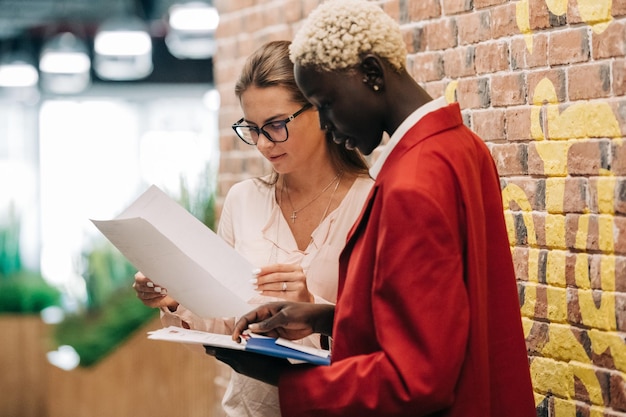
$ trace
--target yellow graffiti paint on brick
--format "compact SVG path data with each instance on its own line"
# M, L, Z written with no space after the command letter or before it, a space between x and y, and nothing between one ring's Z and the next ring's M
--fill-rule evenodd
M560 214L548 214L545 219L545 234L546 244L549 248L556 249L566 249L566 244L565 234L566 232L566 219L564 215Z
M543 356L565 363L572 361L591 364L591 361L588 356L583 347L573 334L569 325L565 324L559 324L551 323L548 329L549 334L548 336L549 340L541 351Z
M546 187L545 208L548 213L563 213L563 205L565 197L565 186L566 182L565 178L560 177L556 178L550 178L546 179Z
M548 254L547 258L546 273L546 283L552 286L563 288L566 288L566 280L565 273L567 252L562 250L551 250Z
M615 214L615 191L617 183L617 179L613 176L609 177L603 177L597 179L597 194L598 212L606 214Z
M548 286L546 289L547 299L547 313L546 313L548 320L552 323L567 323L567 314L568 306L567 293L565 289L561 288Z
M543 174L547 176L556 177L563 177L567 176L567 155L572 143L568 141L567 142L547 141L539 141L531 144L540 156L543 163Z
M609 350L615 365L615 368L622 373L626 373L626 341L624 335L616 332L606 332L593 329L588 332L588 335L591 341L591 347L594 352L599 355ZM623 375L623 376L626 381L626 375Z
M578 10L582 20L591 26L592 30L596 33L602 33L612 21L612 0L578 0ZM564 2L568 0L560 0Z
M591 289L591 284L589 274L589 255L585 253L577 253L575 259L574 276L577 289Z
M591 27L592 31L597 34L604 32L612 21L612 0L577 0L578 11L582 20ZM530 26L530 4L529 0L521 0L516 3L516 23L519 30L524 36L527 49L532 53L532 38L533 32ZM568 0L544 0L549 11L554 15L561 16L567 13Z
M556 140L598 138L616 138L621 137L621 131L617 120L609 104L602 101L594 102L586 101L574 103L561 112L561 107L558 103L558 98L552 81L544 77L536 86L533 95L533 107L531 111L531 134L535 140L551 139ZM543 118L544 122L543 127L540 122ZM544 118L540 116L544 111Z
M566 363L548 358L539 357L535 357L530 364L530 370L532 379L532 383L535 390L541 393L551 393L557 396L564 397L568 397L570 390L569 386L572 380L571 368Z
M509 207L510 202L515 202L523 212L522 215L527 232L528 246L536 246L537 242L536 234L532 217L532 207L523 189L514 184L509 184L503 188L502 195L503 207ZM510 245L516 245L516 238L515 223L513 218L513 214L511 210L505 210L505 217Z
M614 248L615 236L614 232L615 230L615 217L612 215L600 215L598 220L599 226L599 247L602 252L609 254L614 252Z
M589 396L589 400L594 404L599 405L603 405L604 403L602 395L602 389L595 372L596 368L591 365L573 361L568 364L572 369L572 374L583 383ZM569 395L573 398L577 397L574 388L574 384L571 384L572 390Z
M524 302L520 308L521 315L524 317L531 318L531 319L535 317L535 312L537 300L537 284L529 282L524 285Z
M594 290L577 290L579 304L581 312L581 319L583 324L592 328L612 331L616 330L615 303L615 293L607 291L596 291L595 297L600 297L599 307L597 307L594 298Z

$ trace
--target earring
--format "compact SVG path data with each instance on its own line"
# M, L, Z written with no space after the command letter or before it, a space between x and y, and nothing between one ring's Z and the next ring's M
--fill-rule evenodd
M380 87L376 84L375 83L372 87L374 91L379 91Z

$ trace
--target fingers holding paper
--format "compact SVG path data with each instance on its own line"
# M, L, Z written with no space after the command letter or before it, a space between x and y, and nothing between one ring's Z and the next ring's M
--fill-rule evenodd
M157 308L166 307L173 311L177 308L178 302L167 295L167 289L164 288L155 284L148 278L144 276L142 272L137 272L134 277L133 289L135 290L138 298L147 306L153 308Z
M305 275L302 267L298 264L275 264L262 267L255 271L254 283L257 291L261 294L266 296L282 298L288 301L301 302L313 302L314 298L308 289Z
M242 316L235 325L232 337L234 341L239 341L242 333L246 330L272 337L281 337L291 340L297 340L314 333L319 333L331 336L334 313L334 305L289 302L275 302L261 306Z

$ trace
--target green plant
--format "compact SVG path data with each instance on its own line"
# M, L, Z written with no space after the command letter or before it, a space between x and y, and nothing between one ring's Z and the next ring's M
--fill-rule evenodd
M19 245L20 245L20 223L13 204L9 208L8 222L9 223L0 228L0 278L9 276L20 271L22 267Z
M71 345L80 356L80 367L90 367L97 363L133 334L139 327L158 316L158 310L147 307L137 300L135 292L130 286L124 286L113 292L99 309L68 316L55 327L55 340L58 345Z
M0 275L0 308L0 313L36 314L45 308L50 306L59 305L61 296L59 290L48 283L37 273L23 270L6 276Z

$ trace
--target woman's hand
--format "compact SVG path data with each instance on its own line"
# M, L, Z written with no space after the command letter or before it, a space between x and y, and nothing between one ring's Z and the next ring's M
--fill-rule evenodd
M144 276L141 272L137 272L134 277L135 281L133 287L137 294L137 296L147 307L156 308L166 307L171 311L175 311L179 304L176 300L167 295L167 290L164 288L154 284L150 279Z
M313 303L314 299L313 295L309 292L304 272L301 266L297 264L276 264L261 267L256 275L256 289L262 295L281 298L288 301Z
M327 304L297 303L290 302L276 302L263 305L242 316L235 325L232 336L233 340L240 342L240 335L246 330L272 337L281 337L291 340L297 340L314 333L320 333L331 337L334 316L335 306Z

